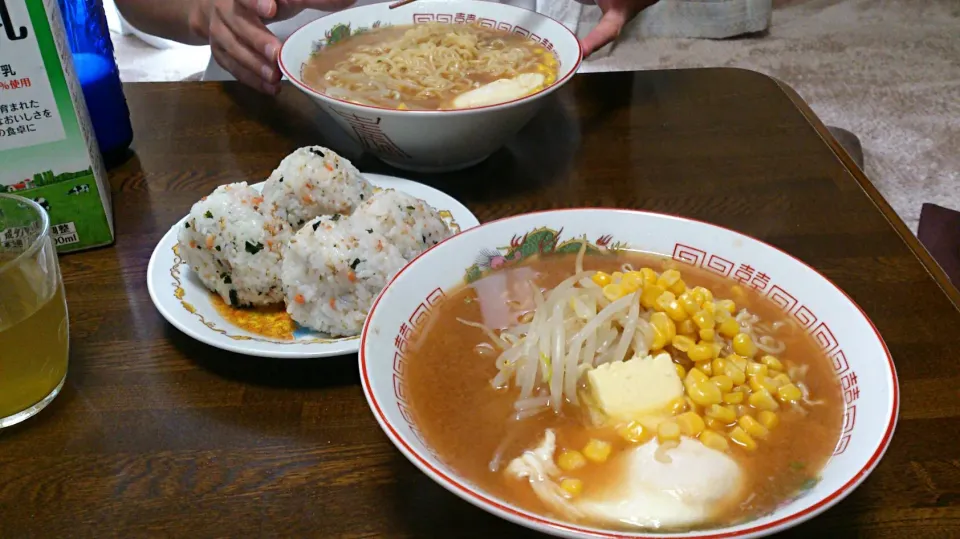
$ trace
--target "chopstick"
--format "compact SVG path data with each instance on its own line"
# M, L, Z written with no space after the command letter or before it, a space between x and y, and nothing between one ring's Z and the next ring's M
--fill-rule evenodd
M417 0L400 0L398 1L393 3L388 6L388 9L394 9L412 3Z

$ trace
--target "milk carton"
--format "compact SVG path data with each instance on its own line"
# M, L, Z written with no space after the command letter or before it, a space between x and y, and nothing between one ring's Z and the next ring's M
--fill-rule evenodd
M81 88L76 77L56 0L0 0L0 192L12 193L33 199L46 209L50 216L53 237L60 252L73 251L112 243L114 238L109 186L106 173L91 125ZM0 242L16 241L17 230L6 229Z

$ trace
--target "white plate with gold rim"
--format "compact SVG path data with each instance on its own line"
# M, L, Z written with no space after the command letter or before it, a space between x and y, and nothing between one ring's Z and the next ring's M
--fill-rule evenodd
M255 310L230 308L205 287L177 253L177 230L185 221L186 215L166 233L153 252L147 269L147 281L150 297L162 316L180 331L197 340L220 349L245 355L276 358L314 358L357 353L360 336L335 338L299 326L288 317L283 308ZM455 233L477 226L479 221L466 207L445 193L417 182L389 176L364 173L364 177L376 187L401 191L421 199L440 211L442 217ZM261 183L252 186L259 191Z

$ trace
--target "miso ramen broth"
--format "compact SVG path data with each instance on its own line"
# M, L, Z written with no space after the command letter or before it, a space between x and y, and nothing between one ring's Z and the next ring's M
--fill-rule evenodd
M803 329L791 323L780 309L746 285L650 254L622 253L584 255L581 274L574 278L577 262L574 255L547 255L502 268L447 295L408 361L407 391L422 435L451 468L482 489L532 512L609 529L696 529L733 524L759 517L812 485L834 449L840 433L843 406L840 388L830 361ZM531 335L550 327L545 346L532 345L536 377L524 373ZM646 395L647 408L624 411L633 391ZM620 313L598 324L594 334L589 322L619 309ZM566 311L563 333L550 324ZM616 376L603 376L615 367L621 369Z
M537 92L556 81L559 64L551 52L525 37L500 30L462 24L430 23L378 28L348 37L315 53L303 67L302 76L306 84L327 95L353 102L396 109L429 110L459 109L502 103Z

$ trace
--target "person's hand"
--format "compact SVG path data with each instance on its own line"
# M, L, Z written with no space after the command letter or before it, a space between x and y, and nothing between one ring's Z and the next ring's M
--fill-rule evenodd
M596 0L596 3L603 13L602 17L595 28L582 40L582 47L584 56L588 56L617 38L626 24L634 18L638 13L657 2L659 0Z
M217 63L245 84L265 93L272 94L279 92L280 73L276 62L281 43L278 38L267 29L264 21L275 21L290 18L306 9L333 11L350 6L356 0L198 0L189 16L189 24L194 33L209 41L212 54Z

